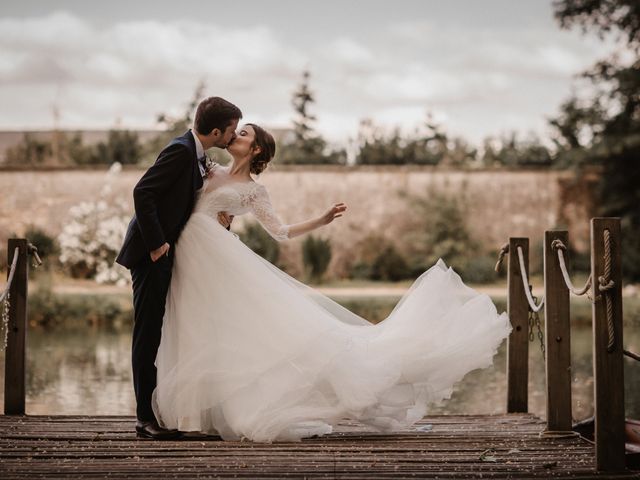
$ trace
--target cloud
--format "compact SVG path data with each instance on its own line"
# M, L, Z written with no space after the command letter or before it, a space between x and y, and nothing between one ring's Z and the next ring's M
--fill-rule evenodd
M341 37L327 43L327 45L322 47L321 52L324 59L329 62L337 65L341 65L347 71L365 73L376 68L380 68L379 62L372 51L362 44L348 37Z
M158 112L181 113L200 79L205 81L208 93L222 96L238 104L248 116L282 128L293 116L290 100L305 68L311 69L311 87L317 101L312 110L318 118L317 128L335 142L355 136L360 119L372 118L381 124L409 129L423 122L427 111L434 112L456 131L474 140L512 126L539 129L546 115L554 111L571 89L572 76L605 54L610 45L588 37L523 25L488 28L480 24L464 27L432 18L414 18L370 28L354 19L353 28L330 37L306 23L303 32L282 31L271 24L237 26L206 21L198 18L167 21L130 19L97 24L66 11L33 18L0 18L0 100L3 105L0 128L50 127L52 104L60 108L62 126L77 128L102 128L111 126L119 118L124 126L150 128Z
M160 22L154 21L124 21L105 28L98 28L79 18L67 13L58 13L38 19L0 19L0 29L4 34L0 44L1 53L19 52L25 59L13 62L13 75L3 77L3 82L19 78L37 85L50 82L90 82L94 84L181 85L184 78L214 75L228 79L243 75L262 75L285 71L292 73L299 70L301 63L297 54L290 49L267 28L235 29L209 25L193 21ZM54 68L47 68L34 74L34 65L47 59Z
M62 112L61 123L72 127L108 127L117 119L130 126L149 127L158 112L181 110L199 81L203 80L219 94L223 92L237 103L254 102L264 109L268 103L264 101L270 95L287 107L290 91L282 88L282 82L292 84L299 77L305 59L268 28L236 28L212 25L196 21L159 22L155 21L123 21L101 28L69 13L56 13L45 17L30 19L0 19L0 83L3 87L0 98L5 106L0 121L4 126L44 126L50 122L51 104L58 103ZM17 97L11 92L20 92Z

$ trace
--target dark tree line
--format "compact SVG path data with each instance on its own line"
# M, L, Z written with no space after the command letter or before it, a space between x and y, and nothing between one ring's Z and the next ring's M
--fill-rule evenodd
M599 215L620 217L622 221L623 245L623 272L628 279L640 281L640 41L640 3L636 0L563 0L554 2L555 14L562 28L581 27L584 32L594 31L602 37L610 34L625 42L631 54L631 60L624 61L617 55L601 60L582 76L595 87L596 93L588 97L572 97L562 105L560 114L552 123L557 133L555 140L558 150L557 158L559 163L580 169L587 164L601 169L601 181L599 185Z
M548 148L537 138L520 139L514 131L511 135L486 140L482 153L463 138L449 135L443 127L428 116L422 127L409 134L403 134L397 128L389 132L377 125L370 119L362 119L355 141L355 153L354 163L361 165L444 165L456 167L487 167L548 166L552 165L552 156ZM293 122L293 139L280 144L276 161L285 164L346 164L346 152L342 149L332 149L329 145L314 128L315 117L311 112L316 97L311 88L311 74L304 70L302 81L291 97L295 115Z
M109 165L115 162L123 164L135 164L139 162L143 152L143 146L139 140L137 133L127 130L109 130L106 140L90 145L85 145L80 132L72 133L56 131L52 132L51 138L43 139L31 133L25 133L21 142L7 150L4 164L8 166L33 167L56 166L101 165Z

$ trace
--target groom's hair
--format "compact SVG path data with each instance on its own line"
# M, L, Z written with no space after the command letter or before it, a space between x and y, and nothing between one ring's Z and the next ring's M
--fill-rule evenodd
M216 128L223 132L234 120L242 118L242 114L239 108L221 97L208 97L200 102L197 108L194 123L195 130L202 135L208 135Z

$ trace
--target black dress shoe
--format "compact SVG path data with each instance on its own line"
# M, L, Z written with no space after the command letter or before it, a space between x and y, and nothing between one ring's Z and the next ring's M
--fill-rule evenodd
M159 440L164 440L175 439L180 436L180 432L177 430L171 430L160 427L156 421L137 421L135 429L139 437L151 438Z

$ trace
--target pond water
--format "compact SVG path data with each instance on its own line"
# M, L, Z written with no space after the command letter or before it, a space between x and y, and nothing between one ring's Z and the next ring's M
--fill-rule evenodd
M27 346L27 388L26 409L28 414L115 414L134 415L135 403L132 386L130 363L130 346L131 330L129 325L117 328L91 327L70 329L61 327L53 329L31 328L28 333ZM431 413L489 414L506 412L506 341L495 356L493 367L472 372L456 385L452 398L442 404L432 406ZM573 327L571 340L573 369L572 399L574 419L583 419L593 414L592 335L591 328L587 323ZM545 418L544 363L537 338L530 346L529 411ZM625 358L625 387L626 417L640 419L640 363ZM625 347L636 352L640 351L640 328L625 326L624 339ZM4 351L0 355L0 377L4 377Z

